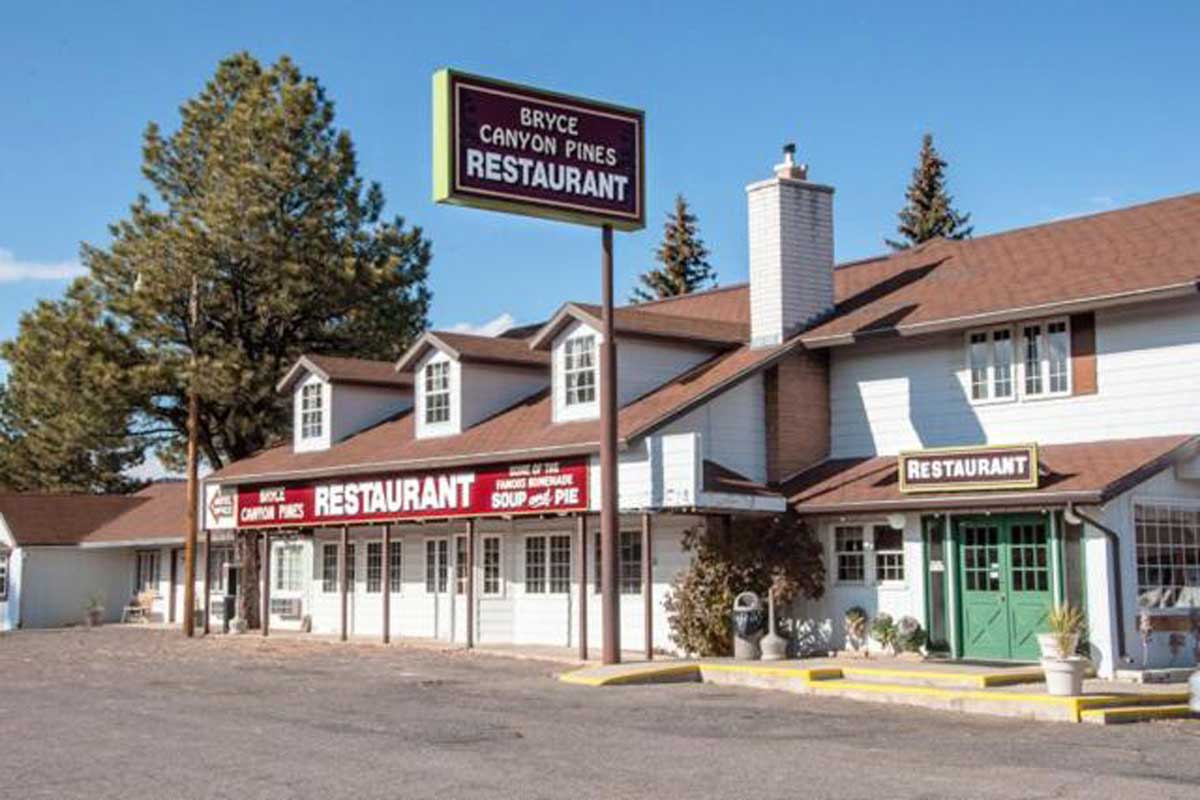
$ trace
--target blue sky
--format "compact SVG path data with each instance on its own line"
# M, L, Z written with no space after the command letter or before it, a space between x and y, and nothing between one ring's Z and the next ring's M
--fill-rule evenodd
M359 149L362 175L382 182L390 210L424 227L433 240L433 325L480 324L506 313L522 324L544 318L565 299L590 300L599 296L597 230L431 204L429 175L430 75L444 65L643 107L648 115L648 230L617 237L617 289L623 298L650 260L663 215L678 191L692 201L722 284L744 280L746 274L745 183L767 176L783 142L795 140L814 180L836 185L835 226L839 261L876 254L892 231L921 134L930 129L951 165L951 190L982 233L1200 190L1200 117L1195 49L1200 36L1200 3L971 4L705 3L306 3L19 3L4 11L4 66L0 87L0 339L14 335L18 316L38 299L61 294L81 242L106 243L108 223L122 217L140 189L140 135L150 119L174 130L179 103L198 91L221 57L243 48L268 61L286 53L325 84Z

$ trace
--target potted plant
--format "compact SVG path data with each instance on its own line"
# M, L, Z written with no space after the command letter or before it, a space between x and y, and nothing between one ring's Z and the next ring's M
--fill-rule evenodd
M1077 696L1082 694L1082 684L1089 663L1087 659L1076 654L1080 634L1084 624L1084 615L1078 608L1065 604L1053 609L1048 616L1049 633L1054 639L1053 646L1055 654L1042 659L1048 694L1056 696Z
M922 651L927 641L927 635L920 623L914 617L905 615L896 623L896 635L898 648L902 655L912 660L919 660L923 658Z
M871 626L871 634L882 647L893 655L898 653L899 634L898 629L892 616L885 612L881 612L876 617Z
M866 642L868 621L868 616L865 610L860 606L852 606L844 613L844 622L847 650L855 655L864 654L864 647Z
M101 595L97 593L90 596L85 608L84 623L89 628L96 627L101 625L105 610Z

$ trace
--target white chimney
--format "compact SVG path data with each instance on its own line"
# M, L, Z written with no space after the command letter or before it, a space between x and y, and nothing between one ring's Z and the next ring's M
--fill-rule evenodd
M795 145L784 146L784 161L774 167L775 177L748 185L751 330L752 347L774 346L833 307L833 187L807 182L807 165L794 163Z

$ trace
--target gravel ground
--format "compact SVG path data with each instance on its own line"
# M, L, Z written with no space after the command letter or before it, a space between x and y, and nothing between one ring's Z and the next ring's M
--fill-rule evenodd
M0 636L0 796L15 798L443 798L859 798L1200 798L1200 721L1171 721L1109 728L980 718L862 703L695 684L597 689L565 685L551 679L563 667L542 662L405 648L236 637L187 641L174 631L111 627L95 630L24 632Z

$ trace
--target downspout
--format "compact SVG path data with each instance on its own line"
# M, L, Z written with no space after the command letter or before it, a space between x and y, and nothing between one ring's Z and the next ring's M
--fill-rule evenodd
M1113 576L1111 589L1116 606L1115 617L1117 636L1117 644L1118 656L1121 662L1129 661L1126 649L1124 619L1124 605L1121 572L1120 549L1120 538L1118 533L1097 520L1083 513L1071 503L1066 505L1066 514L1075 517L1099 530L1105 534L1110 544L1110 553L1113 566Z

